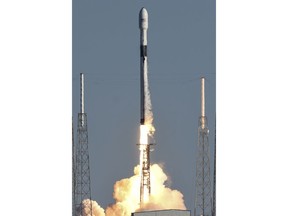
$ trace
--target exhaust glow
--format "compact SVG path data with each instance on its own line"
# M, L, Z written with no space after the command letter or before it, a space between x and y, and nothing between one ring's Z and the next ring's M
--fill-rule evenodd
M148 144L148 138L149 128L145 125L140 125L140 144L142 145L144 144ZM140 147L141 149L141 146Z

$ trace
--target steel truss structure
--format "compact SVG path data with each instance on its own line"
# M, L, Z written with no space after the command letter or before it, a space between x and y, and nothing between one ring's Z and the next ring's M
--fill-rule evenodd
M201 115L199 119L198 126L197 160L196 165L196 190L194 210L194 216L212 216L212 212L213 208L212 203L211 184L210 171L210 149L208 135L209 135L208 124L207 118L205 114L205 78L201 78Z
M92 215L91 189L90 176L89 154L88 143L88 134L87 119L87 115L84 111L84 74L80 73L80 92L81 90L80 99L80 113L78 113L78 117L77 134L78 140L76 148L74 149L75 153L74 160L74 171L73 175L74 179L73 181L74 187L74 200L73 198L74 206L74 215L72 216L77 216Z
M83 211L85 210L88 214L92 215L92 204L90 201L91 199L90 176L89 156L88 145L88 141L87 118L87 113L78 113L78 128L77 130L78 142L76 150L76 159L75 182L75 201L74 199L75 205L75 216L80 216L84 215ZM81 203L88 198L89 202L87 202L87 205Z
M202 128L202 123L203 119L206 123L207 126L207 121L206 117L200 117L199 123L200 125L198 129L198 148L196 168L196 194L194 212L194 216L212 216L212 202L211 191L210 170L210 157L209 144L208 135L209 131L207 127Z

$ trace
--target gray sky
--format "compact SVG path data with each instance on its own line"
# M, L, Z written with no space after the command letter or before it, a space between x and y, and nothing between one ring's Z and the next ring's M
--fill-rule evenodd
M139 152L136 145L139 138L140 104L139 66L140 68L138 14L141 8L145 7L149 14L148 47L149 80L154 117L156 146L151 155L151 162L164 164L164 172L170 176L170 188L182 191L187 209L192 209L194 204L195 180L195 171L198 118L200 114L200 76L206 76L206 112L210 134L210 145L214 145L215 115L215 64L216 60L215 51L215 0L190 0L174 1L170 0L144 1L110 1L89 0L83 1L73 0L73 105L74 129L77 124L77 114L80 108L79 101L79 82L81 72L85 74L85 107L88 117L91 183L92 199L97 201L104 209L109 204L114 202L112 195L114 183L118 180L132 176L134 166L138 164ZM215 148L212 147L211 156Z

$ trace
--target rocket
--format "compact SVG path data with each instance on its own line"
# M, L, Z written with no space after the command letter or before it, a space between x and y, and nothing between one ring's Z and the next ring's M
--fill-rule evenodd
M144 203L148 202L151 190L150 183L150 145L152 145L148 143L148 128L145 124L148 119L145 118L152 116L148 116L150 111L148 106L150 99L149 95L148 82L148 73L147 50L147 41L148 19L148 14L146 9L142 8L140 11L139 16L140 40L140 114L141 112L140 121L140 142L139 146L140 154L140 159L139 163L140 167L140 208Z
M147 52L147 40L148 20L148 14L147 10L143 7L140 11L139 16L140 39L140 111L141 115L140 124L143 125L145 124L145 79L144 77L146 73L146 76L148 71Z

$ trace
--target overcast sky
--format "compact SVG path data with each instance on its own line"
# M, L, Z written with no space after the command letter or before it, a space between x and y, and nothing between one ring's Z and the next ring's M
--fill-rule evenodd
M85 73L85 110L88 116L88 125L92 198L105 208L109 203L113 203L113 186L116 181L133 175L133 167L138 164L139 152L137 145L139 137L140 107L140 87L139 83L140 65L139 49L140 33L138 25L138 13L143 6L147 9L149 16L148 43L148 60L149 80L154 117L156 146L151 155L151 162L164 164L164 169L170 178L170 187L183 193L186 205L189 210L194 206L196 149L198 120L200 113L200 80L202 76L206 77L206 112L210 132L211 156L213 152L215 123L215 80L216 76L215 63L215 0L184 0L180 2L171 0L145 1L134 1L130 0L116 1L103 1L95 0L83 1L73 0L73 112L75 129L77 124L77 114L80 108L79 101L79 85L80 73Z

